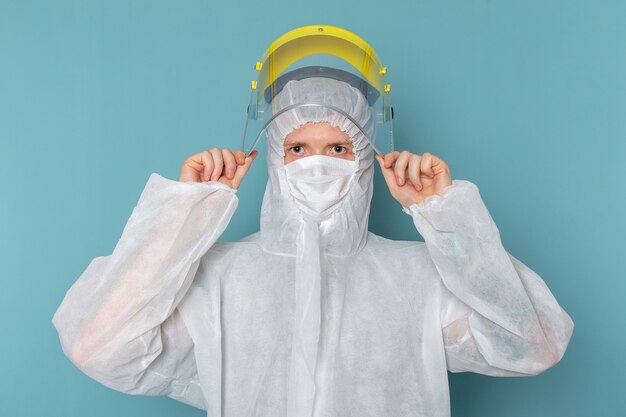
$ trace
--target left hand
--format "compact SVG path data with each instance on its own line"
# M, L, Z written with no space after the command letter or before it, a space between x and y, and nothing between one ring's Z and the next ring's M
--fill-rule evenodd
M452 184L450 169L445 161L427 152L421 155L404 151L400 152L394 151L383 156L375 155L392 196L406 209L413 204L418 204L432 195L442 195L444 188Z

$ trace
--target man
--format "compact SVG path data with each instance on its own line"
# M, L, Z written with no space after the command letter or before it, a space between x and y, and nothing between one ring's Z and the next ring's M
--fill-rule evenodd
M95 258L68 293L54 318L65 353L85 373L114 389L134 394L165 395L206 410L208 416L449 416L448 372L472 371L497 376L538 374L556 364L564 353L574 325L537 274L504 251L497 230L473 183L451 179L447 164L435 155L394 152L376 158L390 190L426 242L389 241L367 231L376 152L370 139L373 116L365 93L347 82L325 77L310 77L287 81L271 99L275 117L267 126L267 161L269 177L261 211L261 231L235 243L216 243L238 205L236 191L257 154L214 149L191 156L184 162L178 182L152 174L111 256Z

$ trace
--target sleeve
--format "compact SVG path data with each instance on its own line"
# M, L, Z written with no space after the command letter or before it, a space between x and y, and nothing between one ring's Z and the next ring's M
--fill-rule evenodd
M173 181L152 173L111 255L95 258L69 290L53 317L52 321L58 332L63 350L73 363L86 374L111 388L127 393L150 395L166 395L200 408L205 408L199 387L192 341L181 316L176 308L192 283L201 258L221 235L232 217L238 202L235 190L221 183L198 183Z
M503 248L498 230L486 208L475 185L467 181L456 180L439 196L433 196L403 211L412 216L416 227L424 239L430 255L440 277L441 325L448 369L452 372L470 371L493 376L513 376L536 375L553 366L562 358L573 331L573 321L560 306L542 279L534 272L512 256Z

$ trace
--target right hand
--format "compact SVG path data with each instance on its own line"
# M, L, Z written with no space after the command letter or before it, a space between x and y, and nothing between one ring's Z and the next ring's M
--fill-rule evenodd
M233 151L226 149L213 148L213 149L195 154L187 158L182 164L179 181L183 182L187 181L200 182L219 181L229 186L234 189L238 188L256 156L258 155L258 151L253 150L247 158L243 151Z

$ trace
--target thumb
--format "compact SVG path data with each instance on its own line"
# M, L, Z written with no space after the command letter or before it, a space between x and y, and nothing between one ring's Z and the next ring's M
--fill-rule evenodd
M243 165L238 165L234 176L232 181L233 185L233 188L237 189L248 171L252 163L258 154L258 150L254 150L246 157L245 157Z

